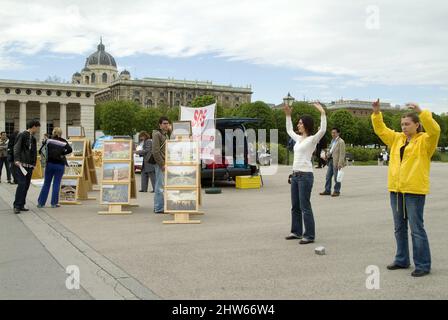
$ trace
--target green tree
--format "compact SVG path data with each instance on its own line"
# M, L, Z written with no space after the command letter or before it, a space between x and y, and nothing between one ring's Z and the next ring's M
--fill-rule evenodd
M438 145L439 147L443 147L446 146L447 128L447 124L443 117L434 113L432 113L433 119L439 124L441 131L441 132Z
M136 114L136 131L147 131L148 133L152 133L152 131L157 129L159 128L158 121L162 114L158 109L154 108L141 108Z
M131 135L135 134L137 126L136 119L136 114L141 108L138 104L132 101L110 101L102 104L101 119L101 129L108 135Z
M345 142L350 144L355 142L357 138L358 133L357 128L355 124L355 119L353 115L349 111L345 110L338 110L330 114L329 121L329 125L330 123L329 130L333 127L338 127L341 132L341 136L345 141Z
M274 123L274 128L278 129L278 143L281 145L286 146L287 144L288 139L288 135L286 131L286 121L284 111L280 109L274 109L276 110L272 110L273 119Z
M317 133L318 128L320 125L320 112L312 105L306 102L300 101L298 102L294 102L292 105L292 115L293 129L296 130L298 121L299 121L300 117L305 116L303 115L308 115L312 117L314 122L314 130L313 135L316 131Z
M221 104L217 103L215 97L211 95L205 95L197 97L192 101L192 107L202 107L210 105L216 102L216 117L219 118L227 116L230 114L232 114L231 110L233 109L229 108L224 108Z

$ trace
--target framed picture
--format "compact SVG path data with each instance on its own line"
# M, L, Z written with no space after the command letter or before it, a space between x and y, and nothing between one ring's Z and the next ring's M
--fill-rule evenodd
M167 157L166 161L169 163L197 163L199 154L198 153L198 142L188 141L167 141Z
M172 126L173 130L172 133L172 137L174 137L187 136L187 137L191 136L192 132L191 127L191 121L174 121Z
M68 138L73 137L83 137L85 136L84 129L82 126L67 126L67 136Z
M73 160L67 159L68 166L65 167L64 177L65 176L71 176L78 177L82 176L83 170L83 166L84 160Z
M59 195L59 201L64 202L76 202L77 198L77 191L78 179L62 179L61 182L60 190Z
M103 143L103 160L127 160L131 159L132 155L132 140L104 140Z
M198 184L198 168L196 165L188 166L179 165L174 166L169 164L166 168L166 180L165 187L196 187Z
M196 212L198 209L198 194L197 189L191 190L173 190L165 189L166 194L165 207L167 212Z
M124 162L105 162L103 166L103 173L102 177L103 181L123 182L127 182L130 181L130 176L131 172L130 163L128 162L122 163Z
M71 154L68 155L68 157L85 157L85 140L68 140L69 145L71 146L73 150Z
M129 184L102 184L101 189L101 204L128 204L130 196L130 188Z

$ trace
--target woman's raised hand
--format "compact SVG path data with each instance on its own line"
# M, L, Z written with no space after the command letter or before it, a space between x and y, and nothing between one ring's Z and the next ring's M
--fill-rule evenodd
M416 103L409 102L411 103L407 103L406 106L411 109L415 112L420 113L421 111L421 110L418 104Z
M292 108L286 104L284 104L284 108L283 109L285 113L286 116L291 116L292 112Z
M320 103L321 102L315 102L317 103L313 103L314 107L322 114L325 114L325 109L323 107Z
M377 114L380 112L380 100L378 97L377 101L373 102L372 107L374 113Z

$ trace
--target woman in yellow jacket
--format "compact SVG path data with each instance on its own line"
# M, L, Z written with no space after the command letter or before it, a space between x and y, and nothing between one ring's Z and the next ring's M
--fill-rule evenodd
M413 258L415 266L412 276L417 277L429 274L431 267L431 257L428 239L424 227L423 217L425 197L429 192L429 175L431 158L437 146L440 134L440 127L432 117L432 113L427 110L421 110L417 104L413 103L406 105L415 112L406 114L401 119L402 132L395 132L384 125L379 99L373 103L373 112L371 116L374 131L389 148L390 152L390 159L388 171L388 187L394 219L395 235L397 246L397 251L394 262L386 267L390 270L405 269L409 268L410 263L408 241L408 222L410 227L413 247ZM424 126L425 132L421 131Z

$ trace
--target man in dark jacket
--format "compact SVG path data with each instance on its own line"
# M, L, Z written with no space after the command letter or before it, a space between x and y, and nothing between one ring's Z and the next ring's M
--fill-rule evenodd
M18 214L22 211L30 211L26 207L25 209L26 197L30 184L33 170L36 164L37 158L37 143L34 135L39 131L40 123L38 120L32 120L27 123L27 130L24 131L17 136L14 147L14 163L16 166L16 177L18 181L14 204L14 213Z
M154 213L164 213L164 181L165 159L165 152L166 140L169 139L169 129L170 123L167 117L161 117L159 120L159 130L154 130L153 135L152 154L155 161L156 162L155 167L156 180L155 184L154 207Z

